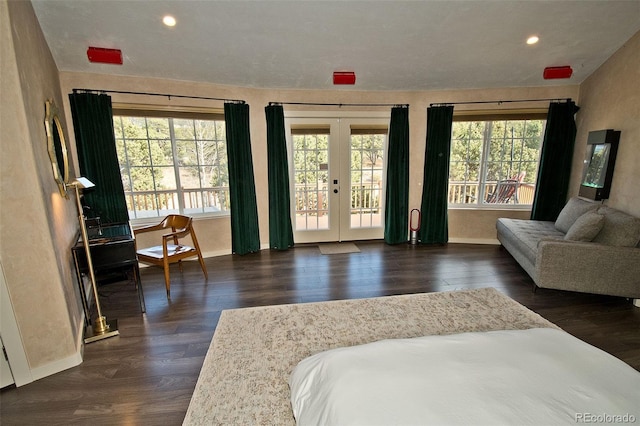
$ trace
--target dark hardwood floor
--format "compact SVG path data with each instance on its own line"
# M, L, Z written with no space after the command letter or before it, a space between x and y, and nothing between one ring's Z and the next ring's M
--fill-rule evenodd
M300 246L286 252L268 251L242 256L225 256L206 259L210 279L206 283L197 262L188 262L181 274L176 265L172 271L171 302L166 299L162 271L158 268L144 268L141 273L147 308L147 314L141 315L133 284L123 281L100 286L103 313L110 319L118 318L119 336L86 345L82 365L21 387L4 389L0 394L0 424L5 425L69 425L180 425L186 412L203 361L222 310L252 306L372 297L409 293L445 291L485 287L494 287L576 336L612 354L640 370L640 308L636 308L627 299L540 289L533 294L531 280L506 251L497 246L453 244L435 247L403 245L391 246L376 242L357 242L361 253L323 256L315 245Z

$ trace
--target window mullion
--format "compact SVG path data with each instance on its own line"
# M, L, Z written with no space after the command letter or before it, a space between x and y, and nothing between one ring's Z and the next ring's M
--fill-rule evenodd
M502 139L500 143L501 148L500 159L500 172L498 176L498 180L510 178L509 174L503 176L503 171L505 166L506 158L506 154L507 140L509 137L508 130L508 126L509 122L504 120L503 128L503 132ZM510 166L511 168L512 162L509 165L509 173L511 173ZM509 158L512 160L512 153Z
M153 161L153 157L151 149L151 138L149 130L149 125L148 118L144 117L145 124L145 128L147 144L147 151L149 159L149 163L151 168L151 174L153 189L153 198L155 201L155 209L157 214L160 215L160 200L158 194L158 189L156 181L156 177L154 172L155 166Z
M485 122L484 125L483 137L482 152L482 157L479 174L480 180L480 184L478 200L478 204L482 204L486 198L485 192L486 188L487 168L488 170L487 164L489 157L489 153L493 123L491 122Z
M204 211L205 205L205 198L203 188L203 182L205 181L206 175L203 175L204 165L203 167L204 157L204 141L199 140L195 119L192 123L193 129L194 141L196 152L196 158L198 179L198 183L199 191L197 194L197 199L196 204L199 204L199 200L202 204L198 208ZM204 134L202 138L204 140Z
M180 179L180 168L178 160L178 153L174 125L174 119L169 117L169 129L173 161L177 195L178 201L179 211L182 215L185 209L184 202L184 196Z
M133 182L131 174L131 170L129 156L129 145L124 129L124 125L122 117L119 117L118 123L120 128L120 134L122 135L123 149L125 157L125 161L127 173L127 177L129 181L129 190L131 198L131 203L132 211L134 218L137 218L137 211L133 188Z
M518 173L522 172L523 168L523 159L525 144L525 142L527 135L529 121L525 120L524 122L522 136L520 140L520 152L518 160Z
M465 170L464 173L464 188L461 200L462 199L466 203L471 194L467 193L471 191L469 190L470 170L471 152L472 130L472 123L470 122L467 127L466 150L464 161ZM478 201L476 198L476 204Z

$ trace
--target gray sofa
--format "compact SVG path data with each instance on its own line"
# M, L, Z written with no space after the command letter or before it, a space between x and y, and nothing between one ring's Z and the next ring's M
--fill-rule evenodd
M577 198L571 198L563 209L555 222L499 218L496 225L498 239L501 243L530 276L538 287L617 296L640 299L640 219L604 205ZM638 307L638 299L634 302Z

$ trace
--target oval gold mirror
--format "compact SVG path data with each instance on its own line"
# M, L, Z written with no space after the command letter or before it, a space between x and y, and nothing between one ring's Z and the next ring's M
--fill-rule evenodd
M45 127L47 136L48 148L48 152L52 167L54 178L59 188L61 195L68 198L66 191L66 186L69 182L69 168L66 142L62 126L58 115L58 111L53 101L47 100L45 106Z

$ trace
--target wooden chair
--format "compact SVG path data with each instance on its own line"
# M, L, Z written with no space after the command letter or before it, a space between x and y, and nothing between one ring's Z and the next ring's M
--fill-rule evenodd
M138 261L145 263L163 267L164 273L167 296L168 300L170 297L170 283L169 268L171 263L178 263L182 272L182 260L191 257L197 257L203 272L206 279L208 279L208 274L206 268L196 236L192 226L192 218L187 216L179 215L169 215L159 224L145 227L134 230L135 235L148 232L167 230L170 228L171 232L162 235L162 245L137 250ZM180 244L179 240L189 235L193 243L193 247Z
M494 203L498 204L503 203L509 203L513 197L516 205L519 203L518 196L518 189L527 172L523 171L511 178L498 181L494 191L487 196L486 203Z
M486 203L508 203L511 199L517 192L517 190L519 183L516 179L507 179L498 181L495 189L488 197ZM517 196L516 194L515 201L518 204Z

